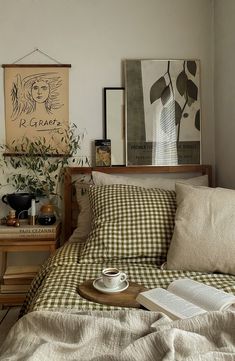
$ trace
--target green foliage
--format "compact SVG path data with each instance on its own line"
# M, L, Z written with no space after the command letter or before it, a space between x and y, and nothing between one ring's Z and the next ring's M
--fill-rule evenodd
M80 148L80 144L83 136L78 133L77 126L74 124L61 135L56 132L49 143L46 141L45 137L39 137L32 140L25 136L13 142L11 146L2 145L0 149L5 150L1 163L1 168L2 174L8 184L14 187L16 191L23 191L35 194L35 196L46 196L49 198L52 196L59 195L59 187L63 179L64 172L64 167L72 163L83 167L83 163L89 164L88 159L83 160L78 155ZM61 144L66 151L60 155Z

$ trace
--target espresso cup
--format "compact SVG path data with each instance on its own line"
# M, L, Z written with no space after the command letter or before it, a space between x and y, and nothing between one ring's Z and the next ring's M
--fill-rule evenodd
M120 283L124 282L127 278L126 274L122 272L121 272L116 268L106 268L102 270L102 280L105 287L108 288L113 289L111 288L116 288L118 287Z

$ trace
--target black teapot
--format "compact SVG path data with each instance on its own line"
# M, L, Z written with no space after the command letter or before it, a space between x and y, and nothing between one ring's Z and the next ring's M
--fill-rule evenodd
M26 193L10 193L12 194L7 194L2 197L2 201L6 204L8 205L16 211L16 217L22 219L28 218L28 210L31 206L31 200L35 198L34 194Z

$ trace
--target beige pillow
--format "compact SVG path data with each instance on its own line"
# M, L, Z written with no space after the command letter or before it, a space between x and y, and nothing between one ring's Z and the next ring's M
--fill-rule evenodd
M167 269L188 270L206 272L218 272L231 274L235 275L235 191L221 188L213 188L197 187L178 183L176 187L177 210L176 212L174 232L167 256Z
M138 186L146 188L158 188L168 190L175 190L175 183L179 181L184 183L188 183L193 185L204 186L208 186L208 176L206 175L191 178L187 179L181 178L176 179L174 178L160 177L155 174L146 175L142 175L135 176L137 175L113 175L95 171L92 172L92 177L95 185L105 185L118 184L131 185Z

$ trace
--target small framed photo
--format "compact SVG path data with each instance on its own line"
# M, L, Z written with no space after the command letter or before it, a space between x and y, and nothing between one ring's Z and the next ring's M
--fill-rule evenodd
M104 139L100 140L95 140L95 166L99 167L100 166L104 167L107 166L111 167L111 140L109 139Z

